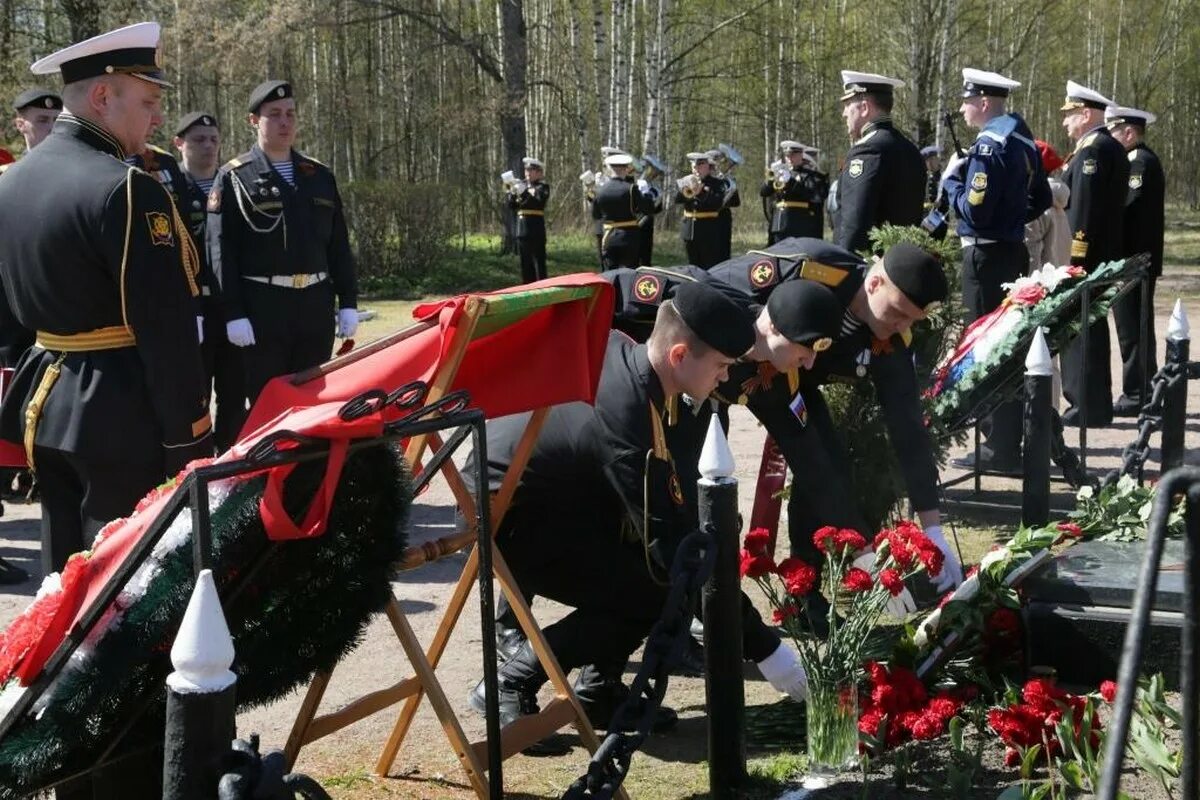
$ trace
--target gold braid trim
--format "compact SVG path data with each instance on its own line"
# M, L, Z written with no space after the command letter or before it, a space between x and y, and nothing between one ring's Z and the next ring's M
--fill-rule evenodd
M174 198L168 198L171 205L174 230L176 239L180 241L182 261L190 292L192 297L196 297L200 295L198 280L200 273L200 259L189 231L185 225L174 202Z

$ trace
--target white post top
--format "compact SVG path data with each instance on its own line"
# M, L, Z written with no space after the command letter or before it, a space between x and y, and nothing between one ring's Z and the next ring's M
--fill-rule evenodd
M732 479L735 467L734 459L718 415L714 412L711 416L706 438L699 459L699 471L703 479L711 483L718 483Z
M1036 331L1025 360L1025 369L1026 375L1037 376L1052 376L1051 356L1042 327L1038 327Z
M1177 299L1172 312L1168 325L1167 334L1167 338L1178 341L1190 339L1190 329L1186 313L1183 306L1181 299Z
M235 655L232 639L221 607L211 570L203 570L197 580L183 619L170 652L171 660L175 670L167 678L168 687L179 693L195 693L204 694L220 692L236 682L236 676L229 670Z

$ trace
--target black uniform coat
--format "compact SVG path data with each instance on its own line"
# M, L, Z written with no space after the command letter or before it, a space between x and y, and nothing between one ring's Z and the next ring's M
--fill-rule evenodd
M760 188L760 196L771 199L774 205L769 228L769 244L791 237L823 238L825 199L829 190L829 178L822 172L802 166L792 168L790 178L784 183L769 177Z
M528 186L526 190L518 194L509 193L507 200L509 207L517 213L516 238L545 241L546 234L544 213L550 194L550 185L540 181ZM521 214L521 212L543 212Z
M885 115L865 124L862 135L848 151L844 167L837 184L837 226L834 241L838 246L857 252L864 252L870 248L868 233L871 228L887 223L899 225L919 225L923 216L925 166L918 148L905 135L895 128L890 117Z
M0 302L0 367L15 368L21 356L34 342L34 333L21 325L12 312L8 302ZM12 164L8 163L0 165L0 175L1 177Z
M1160 159L1146 143L1140 141L1127 155L1129 166L1128 188L1123 215L1123 255L1129 256L1145 252L1150 254L1150 268L1152 277L1160 277L1162 272L1165 221L1165 176Z
M45 403L35 442L39 446L117 463L158 464L163 477L211 448L208 402L195 319L191 276L185 273L181 242L175 232L172 200L153 177L124 163L120 144L98 126L65 113L56 121L52 134L0 179L0 275L17 320L30 329L64 336L110 327L127 327L137 339L135 347L64 354L35 346L22 360L12 389L0 410L0 436L20 443L25 431L25 408L47 368L62 355L61 373Z
M640 230L637 224L639 215L653 214L654 198L639 191L632 177L608 179L598 190L592 205L593 218L599 220L602 226L601 252L602 266L607 269L623 266L630 267L636 266L640 253Z
M675 204L682 204L684 212L681 224L681 235L690 264L704 268L719 263L721 250L719 214L725 199L725 182L710 174L701 179L701 187L695 195L689 198L677 191L675 198Z

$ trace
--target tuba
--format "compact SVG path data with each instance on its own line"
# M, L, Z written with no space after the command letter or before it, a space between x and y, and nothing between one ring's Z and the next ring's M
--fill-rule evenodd
M676 184L679 192L685 199L692 199L699 193L703 185L701 179L694 173L689 173L688 175L677 180Z
M654 156L646 154L642 156L641 160L642 164L641 177L648 181L652 181L666 173L666 166Z

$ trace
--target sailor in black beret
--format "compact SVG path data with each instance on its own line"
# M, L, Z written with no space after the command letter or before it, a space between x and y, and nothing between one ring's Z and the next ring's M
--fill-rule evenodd
M16 113L13 122L14 126L24 139L27 150L31 149L48 136L63 106L62 98L52 91L41 89L30 89L17 96L12 104Z
M676 292L673 301L681 319L701 342L731 359L739 358L749 350L755 341L754 331L745 308L738 305L723 293L712 287L701 283L689 283L680 286Z
M292 88L290 82L279 80L269 80L261 83L253 89L249 97L248 110L250 114L258 114L262 105L267 102L289 98L293 97Z
M937 258L925 250L915 245L903 242L893 246L883 257L883 269L889 280L921 313L922 317L933 311L947 296L948 284L941 264Z
M776 333L794 348L803 348L799 366L810 368L816 355L829 348L838 331L843 313L843 308L832 290L818 282L800 279L789 282L779 287L771 293L766 306L767 316L760 324L769 323L772 332ZM765 339L770 342L769 334Z
M35 107L41 109L61 110L63 106L62 98L53 91L37 88L24 91L13 100L13 109L18 112L30 107Z
M184 115L179 119L175 127L174 134L175 137L184 137L187 132L195 126L219 128L217 121L215 116L206 111L195 111Z

